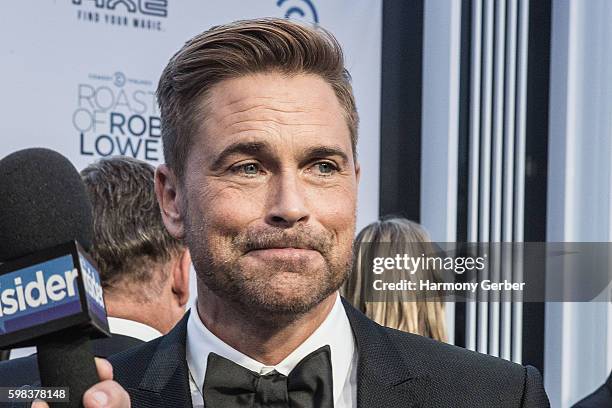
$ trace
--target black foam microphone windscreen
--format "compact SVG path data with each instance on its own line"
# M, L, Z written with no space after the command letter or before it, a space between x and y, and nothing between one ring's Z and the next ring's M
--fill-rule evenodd
M68 159L53 150L39 148L20 150L5 157L0 162L0 262L4 262L72 240L77 240L86 251L91 246L93 225L91 205L84 185L78 172Z

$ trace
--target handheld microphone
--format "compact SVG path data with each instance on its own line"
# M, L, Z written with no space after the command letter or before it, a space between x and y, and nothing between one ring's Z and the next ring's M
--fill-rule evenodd
M91 246L93 226L91 205L79 174L70 161L58 153L47 149L36 148L19 151L0 160L0 263L0 348L37 345L37 355L42 387L68 387L70 403L50 406L81 407L83 392L99 381L89 342L90 338L108 336L108 324L99 274L85 251Z

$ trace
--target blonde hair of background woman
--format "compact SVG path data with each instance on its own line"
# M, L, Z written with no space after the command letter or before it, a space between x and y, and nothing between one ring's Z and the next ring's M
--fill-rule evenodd
M392 328L425 336L441 341L446 341L444 304L439 296L426 298L424 293L417 291L410 291L413 301L403 301L395 291L382 291L376 301L367 301L367 289L371 290L374 279L380 279L371 273L364 273L367 269L362 267L366 261L370 266L374 257L394 257L397 253L415 257L435 251L429 235L424 228L417 223L403 218L392 217L382 219L367 226L356 236L354 248L356 256L351 273L343 286L342 291L346 299L370 318L380 324ZM389 270L385 272L385 282L396 282L402 279L410 279L405 271ZM440 279L433 271L420 270L411 278L428 279L439 283Z

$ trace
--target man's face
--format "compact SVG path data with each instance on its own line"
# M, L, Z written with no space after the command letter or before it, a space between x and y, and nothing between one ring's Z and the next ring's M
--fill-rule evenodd
M183 184L176 187L180 228L190 250L199 279L220 298L232 300L247 310L285 314L304 313L330 295L341 285L350 267L355 223L357 184L359 171L354 162L349 131L342 108L330 85L318 76L310 75L285 76L275 73L266 73L226 80L214 86L203 105L206 118L194 136L185 169Z

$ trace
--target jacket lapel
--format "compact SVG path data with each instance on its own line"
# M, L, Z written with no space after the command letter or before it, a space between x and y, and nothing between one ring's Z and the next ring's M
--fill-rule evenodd
M131 396L133 406L141 407L192 407L188 368L186 360L186 337L189 312L187 312L180 322L165 336L161 340L137 389L128 390Z
M419 372L419 368L411 366L410 361L406 361L391 340L386 330L366 317L352 306L343 298L343 303L356 340L358 355L358 369L357 400L359 408L418 407L422 406L426 400L430 381L430 377L426 373Z
M112 334L113 337L96 339L91 341L91 348L94 355L96 356L105 358L144 343L142 340L129 336L117 334Z

